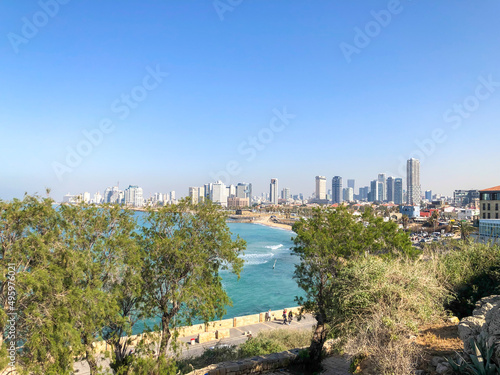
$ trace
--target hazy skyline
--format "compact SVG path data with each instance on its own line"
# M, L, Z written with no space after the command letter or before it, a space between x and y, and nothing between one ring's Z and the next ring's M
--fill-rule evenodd
M288 186L293 194L314 192L315 175L325 175L329 190L333 175L356 180L356 191L382 173L405 178L406 160L412 156L421 160L421 189L451 195L454 189L482 189L500 184L497 144L500 134L500 25L497 21L500 4L492 0L480 2L383 1L360 2L212 1L167 2L155 1L90 2L45 0L29 2L7 0L0 3L0 78L0 135L1 139L0 200L23 196L24 192L42 194L49 187L57 201L66 193L96 192L120 182L121 187L138 184L146 193L176 191L178 196L187 196L188 188L216 180L221 171L229 174L229 183L251 182L255 193L268 192L270 179L278 177L280 189Z

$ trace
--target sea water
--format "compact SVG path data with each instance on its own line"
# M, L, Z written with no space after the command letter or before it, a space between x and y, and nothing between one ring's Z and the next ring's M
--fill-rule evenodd
M270 309L277 310L286 307L296 306L295 297L304 294L292 277L299 258L290 251L293 245L292 238L295 234L291 231L257 224L243 223L229 223L228 225L234 239L238 234L247 244L246 250L241 257L245 262L239 279L229 271L221 271L223 285L233 304L227 307L227 312L223 319L264 312ZM134 327L133 334L141 333L144 329L143 322L138 322ZM155 320L148 320L147 325L152 328ZM140 225L143 213L137 213Z

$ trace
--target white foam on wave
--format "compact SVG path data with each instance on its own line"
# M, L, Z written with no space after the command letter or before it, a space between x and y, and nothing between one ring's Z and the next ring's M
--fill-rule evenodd
M264 264L268 262L275 255L272 253L269 253L265 254L245 254L240 257L244 260L246 265L253 265Z
M269 245L264 247L270 249L275 250L279 249L284 246L283 245L283 244L278 244L280 245Z

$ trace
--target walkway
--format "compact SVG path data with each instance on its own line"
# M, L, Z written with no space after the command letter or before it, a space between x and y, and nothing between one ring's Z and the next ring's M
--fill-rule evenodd
M200 356L206 348L211 348L217 345L239 345L246 341L248 338L245 332L251 332L251 336L256 336L259 331L284 328L282 329L311 329L316 323L315 319L311 315L307 314L298 322L295 318L290 325L283 325L281 320L276 320L268 322L264 322L235 328L230 328L230 337L211 341L201 344L190 345L191 339L197 338L197 335L182 337L178 340L188 345L182 347L181 358L188 358ZM86 375L90 374L89 368L86 361L81 361L74 364L75 374L82 375ZM109 359L103 359L99 364L105 368L109 368Z

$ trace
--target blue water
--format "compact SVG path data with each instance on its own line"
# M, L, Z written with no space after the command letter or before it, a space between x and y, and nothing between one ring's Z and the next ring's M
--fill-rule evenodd
M299 258L291 253L293 232L286 230L248 223L227 223L234 237L238 235L247 242L247 247L243 256L245 263L239 279L229 271L222 271L223 284L229 296L233 302L233 306L227 307L227 314L222 318L227 318L264 312L270 309L275 310L287 307L296 306L295 296L304 295L293 278L293 273ZM134 326L134 335L141 332L145 329L141 321ZM143 214L139 211L136 215L139 219L140 225ZM146 323L152 328L154 322L150 320Z

